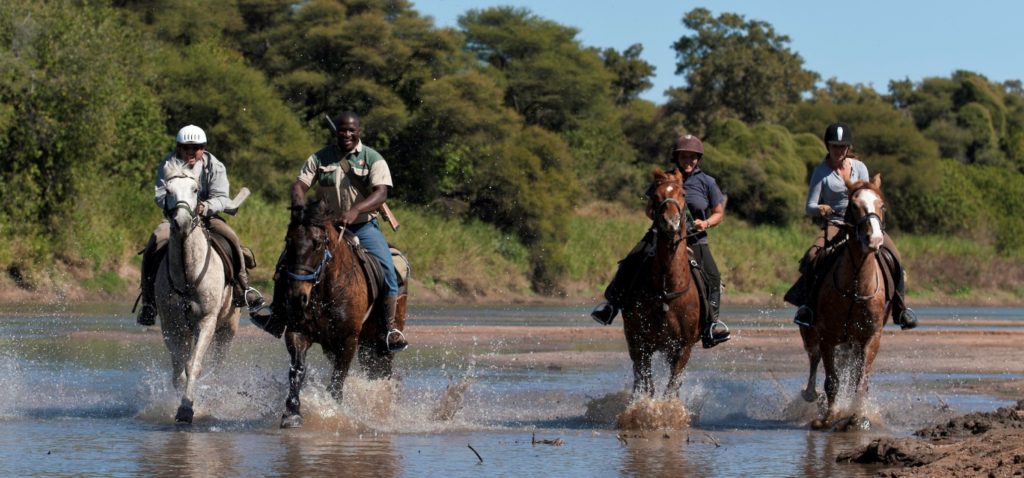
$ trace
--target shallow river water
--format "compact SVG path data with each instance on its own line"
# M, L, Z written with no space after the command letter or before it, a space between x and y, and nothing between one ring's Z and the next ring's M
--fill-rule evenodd
M356 376L346 384L344 404L335 405L323 388L329 369L317 346L310 352L312 370L302 397L306 423L302 429L278 429L287 386L288 357L282 342L255 331L245 320L225 365L200 381L195 424L186 427L172 424L178 397L169 382L169 361L157 329L142 330L122 308L97 307L10 309L0 311L0 476L697 476L871 476L877 469L834 463L835 453L862 445L881 434L905 436L945 414L992 409L1010 402L996 397L947 393L944 385L955 381L1016 378L1003 375L881 372L872 375L871 404L884 427L865 433L829 433L809 431L806 424L813 413L796 396L805 379L801 368L772 375L758 369L758 356L741 363L717 363L698 348L686 373L681 397L693 420L687 429L644 433L615 431L613 416L595 419L586 410L623 398L633 379L623 340L600 342L584 339L553 348L542 341L482 342L465 345L423 345L399 354L396 380L372 383ZM409 326L453 327L479 326L597 327L580 307L460 308L411 307ZM922 317L942 317L940 328L1024 329L1021 309L924 309ZM734 327L786 327L790 310L725 309L722 316ZM516 358L535 354L590 353L596 360L539 366L518 364ZM667 370L662 367L655 372L661 384Z

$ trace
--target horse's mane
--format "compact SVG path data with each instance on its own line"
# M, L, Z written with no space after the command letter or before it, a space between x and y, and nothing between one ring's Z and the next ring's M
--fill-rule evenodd
M303 212L302 221L303 225L324 225L336 218L331 213L331 209L326 202L319 199L315 199L306 203Z
M174 161L170 161L164 164L164 176L165 180L168 180L179 177L188 177L194 179L198 179L195 172L189 168L183 163Z
M653 186L666 182L672 182L681 183L681 175L678 174L676 170L665 172L659 168L654 170L652 174L653 182Z
M851 199L857 191L864 189L868 189L876 193L884 204L886 202L884 194L881 190L880 187L871 181L865 180L861 180L859 181L847 184L848 194ZM876 177L880 183L880 178L877 174Z

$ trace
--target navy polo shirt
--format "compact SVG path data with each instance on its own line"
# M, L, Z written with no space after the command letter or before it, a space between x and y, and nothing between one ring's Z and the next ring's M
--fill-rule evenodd
M699 167L694 169L693 173L684 179L685 198L688 209L693 219L707 220L711 216L713 207L724 203L724 197L715 179L711 176L705 173ZM688 239L689 244L708 244L706 230Z

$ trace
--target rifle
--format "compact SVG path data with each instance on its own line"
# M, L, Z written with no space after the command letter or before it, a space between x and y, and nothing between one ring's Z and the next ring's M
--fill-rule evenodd
M392 230L397 232L400 226L399 222L386 203L382 203L377 212L388 222L392 229ZM324 116L328 124L330 129L335 136L338 134L338 128L331 118L326 113ZM368 191L365 190L357 179L350 177L350 182L358 188L363 195L367 197L369 196ZM348 175L351 170L348 166L347 162L343 160L342 164L344 172Z

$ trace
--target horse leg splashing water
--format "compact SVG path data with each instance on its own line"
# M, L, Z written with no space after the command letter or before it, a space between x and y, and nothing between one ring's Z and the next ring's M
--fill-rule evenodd
M166 188L164 215L170 224L170 239L167 246L168 252L158 270L155 282L156 308L161 320L160 326L164 341L171 355L173 384L183 395L174 420L180 423L192 423L196 383L203 370L203 362L208 350L212 347L211 366L217 366L225 356L238 327L239 315L238 309L232 306L232 287L227 282L223 261L210 245L208 232L195 212L198 202L198 179L191 170L171 164L165 172Z
M653 216L656 239L656 251L647 287L652 292L626 306L623 311L624 330L634 371L634 397L645 395L653 397L655 393L651 368L651 358L656 351L664 352L670 368L670 377L664 393L665 397L677 397L681 383L681 375L699 338L699 317L700 309L698 292L691 275L685 232L685 197L682 174L678 171L664 172L654 171L654 184L649 195L649 210Z
M358 354L371 379L390 378L393 355L378 337L383 333L381 321L375 319L382 311L380 306L371 307L370 289L363 271L351 249L339 233L324 204L315 200L306 206L301 223L292 222L287 233L285 258L288 293L288 323L285 340L291 359L289 374L289 391L281 428L302 427L300 392L306 376L306 354L313 343L320 343L333 366L328 389L338 404L342 402L344 385L354 357ZM405 300L402 296L395 318L400 330L404 328Z
M849 201L846 216L846 226L852 230L850 239L826 275L820 290L815 312L817 318L813 327L800 329L810 363L810 372L807 387L802 394L805 400L811 401L816 398L815 377L818 359L824 364L827 409L822 417L812 421L811 426L816 429L868 429L871 425L864 412L868 389L868 376L878 351L883 326L886 318L884 281L877 253L882 244L885 207L885 201L880 188L882 179L877 175L869 182L863 181L848 185ZM844 377L852 389L853 397L847 414L839 406L839 394Z

